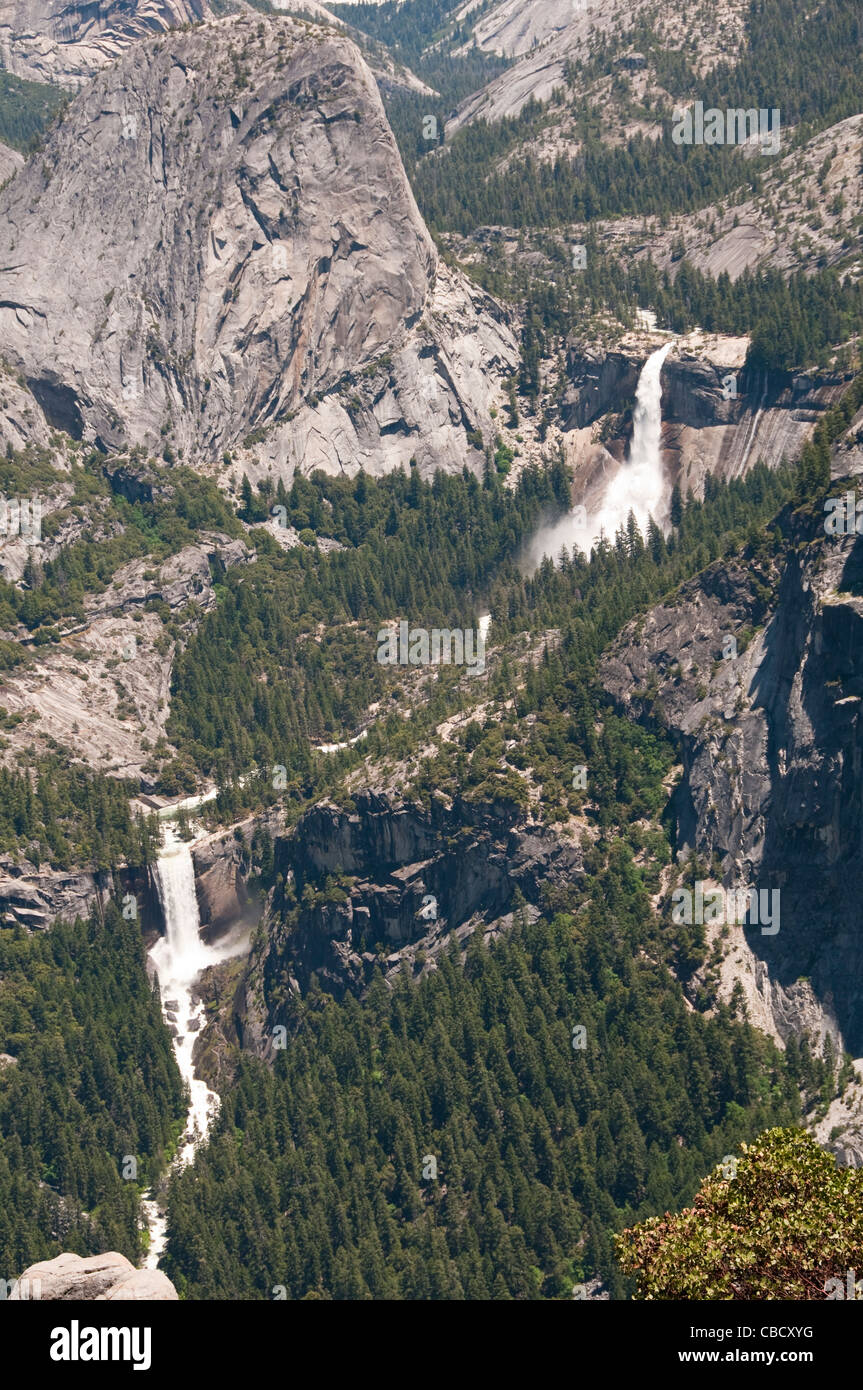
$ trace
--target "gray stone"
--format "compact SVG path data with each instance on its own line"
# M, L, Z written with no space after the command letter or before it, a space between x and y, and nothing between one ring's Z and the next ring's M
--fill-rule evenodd
M37 161L29 161L0 196L0 338L51 425L110 449L132 442L204 462L234 452L236 472L259 478L315 469L385 472L416 459L423 472L483 463L467 434L495 437L489 410L518 360L518 346L497 304L439 261L411 193L372 73L354 44L333 29L247 13L143 42L81 90Z
M51 1260L37 1263L25 1270L9 1297L12 1301L38 1297L42 1301L75 1301L125 1299L156 1300L178 1300L176 1290L164 1274L157 1270L136 1270L127 1258L118 1252L108 1252L104 1254L83 1258L73 1253L64 1253Z
M679 852L696 851L702 863L721 865L720 882L727 888L748 886L780 891L780 929L775 935L733 925L724 943L718 998L728 998L739 980L752 1021L781 1041L805 1030L859 1056L863 1053L863 942L853 888L863 873L861 763L863 759L863 618L861 541L855 536L825 537L822 513L786 510L778 519L785 541L775 558L719 562L682 587L677 596L629 625L601 664L602 683L629 716L659 721L676 741L684 775L673 799ZM739 642L739 655L723 658L723 645L731 635ZM842 496L843 483L834 482L831 495Z
M194 23L211 12L204 0L120 0L105 0L97 6L81 3L66 4L66 0L0 0L0 66L20 77L72 87L81 85L103 66L113 61L144 36L182 24Z
M24 163L23 157L19 152L0 142L0 186L13 176Z
M366 791L354 795L356 811L348 812L327 801L314 806L292 829L273 835L276 869L290 882L317 881L328 872L339 872L351 880L341 900L322 901L302 910L290 929L264 915L266 934L259 948L253 949L236 1004L236 1027L245 1047L269 1056L273 1025L283 1020L268 1011L270 988L289 976L294 992L305 993L314 974L321 986L336 997L365 991L376 963L393 979L420 949L430 956L446 950L451 935L467 939L478 924L485 930L502 929L517 888L530 906L537 904L542 886L566 883L582 873L581 849L573 842L527 820L514 807L433 801L429 809L378 792ZM438 899L438 920L427 924L416 915L426 892ZM370 948L379 942L393 943L383 961Z

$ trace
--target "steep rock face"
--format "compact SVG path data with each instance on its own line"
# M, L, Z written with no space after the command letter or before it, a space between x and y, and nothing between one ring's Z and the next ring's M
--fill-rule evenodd
M95 905L107 902L111 896L133 895L136 901L137 919L145 936L158 930L161 916L157 894L149 870L116 869L111 874L87 869L66 872L37 867L27 862L17 864L5 855L0 862L0 928L17 924L32 930L50 927L57 920L73 921L76 917L87 918Z
M500 380L515 367L519 352L496 302L441 263L437 268L423 319L407 336L398 334L393 350L372 360L359 375L348 374L338 388L313 404L303 403L290 427L273 429L250 449L234 450L235 465L255 482L272 473L290 476L297 470L307 474L319 467L327 472L354 471L360 466L374 475L416 462L425 476L439 467L455 472L467 461L477 468L481 455L465 436L478 430L488 442L494 437L490 407L501 404Z
M154 571L150 559L136 559L120 567L109 589L85 599L85 621L65 629L61 642L39 648L38 660L5 673L0 681L0 701L9 713L27 717L9 733L9 745L17 751L34 745L41 752L58 742L93 768L141 779L144 790L152 789L152 777L143 771L151 756L148 750L165 732L170 703L170 684L175 642L166 642L163 620L156 611L144 611L151 603L164 604L180 623L185 634L191 633L202 615L216 606L214 576L236 565L250 563L255 557L242 542L217 533L203 533L200 539L170 556Z
M20 77L74 87L81 85L97 70L121 56L130 46L148 35L202 20L211 14L205 0L99 0L97 4L68 3L64 0L0 0L0 66Z
M178 1301L178 1295L171 1281L159 1270L135 1268L126 1257L116 1251L84 1258L74 1253L64 1253L51 1260L40 1262L27 1268L17 1281L8 1297L12 1301L38 1300L46 1301Z
M470 44L465 45L461 52L467 53L473 45L485 52L520 57L559 34L571 23L579 0L502 0L479 19L473 30ZM460 21L469 17L476 6L468 3L455 16Z
M519 61L489 84L465 100L447 126L447 135L473 120L495 121L518 115L529 100L547 101L565 85L567 63L588 59L592 35L626 30L646 6L647 0L621 0L613 6L598 0L524 0L505 0L480 21L477 27L478 42L487 50L510 53L519 57Z
M374 75L383 94L387 97L396 91L406 91L429 96L437 95L433 89L402 64L395 61L385 44L371 38L367 34L334 15L331 10L313 0L270 0L275 11L287 14L294 13L302 19L313 19L345 32L360 48ZM237 7L242 7L243 0L239 0Z
M48 446L51 435L51 430L40 406L19 373L11 369L8 364L0 359L0 448L5 452L9 445L14 450L19 450L29 443L44 447Z
M773 375L745 368L748 339L694 332L676 339L662 370L662 441L669 473L685 493L690 489L700 497L706 472L725 479L740 477L760 459L771 467L796 455L821 414L835 401L847 384L841 376ZM635 397L640 371L650 352L668 337L631 333L614 349L594 348L571 339L567 353L568 385L561 409L563 431L582 430L606 416L622 411ZM608 447L622 458L627 440L612 440ZM577 480L588 485L591 468Z
M682 491L702 495L705 473L728 480L742 476L759 460L771 467L796 457L821 415L838 399L847 384L841 375L824 373L814 376L758 372L744 367L747 339L719 339L725 350L708 354L683 350L670 356L666 368L663 398L664 427L663 443L675 465Z
M54 919L73 920L78 916L85 918L106 885L97 883L97 875L87 872L56 873L48 871L40 872L33 867L30 874L8 860L0 866L0 925L9 926L16 923L32 929L49 926Z
M593 348L572 340L567 347L566 367L569 383L564 396L562 408L562 424L564 429L582 429L611 410L618 408L625 399L634 397L640 371L646 357L638 357L624 350L608 350Z
M169 30L213 19L214 15L206 0L100 0L95 4L67 4L60 0L0 0L0 65L17 76L75 89L83 85L100 69L118 59L141 40ZM382 44L377 44L353 31L352 36L361 39L369 62L383 90L402 89L431 95L431 89L403 66L395 62ZM345 31L348 27L316 0L273 0L275 10L311 18ZM236 9L254 8L236 0Z
M244 1046L269 1056L272 1026L287 1017L283 1008L288 997L306 994L314 975L321 986L338 997L365 989L376 967L395 975L406 962L412 970L431 970L454 936L460 943L481 923L495 933L510 919L516 888L528 905L538 903L542 883L563 881L581 872L581 853L578 847L528 823L512 807L483 807L434 801L428 810L414 804L397 804L386 796L367 791L356 797L354 813L324 802L305 815L294 830L274 840L276 869L295 890L301 906L291 926L265 917L266 939L254 952L237 1003L237 1030ZM341 876L340 887L326 887L326 875Z
M258 920L260 912L250 901L247 885L250 864L248 844L256 830L266 829L273 839L283 831L283 814L278 806L268 813L252 817L232 827L230 831L217 833L197 840L192 847L202 937L207 941L219 936L223 931L247 920Z
M26 165L0 198L0 335L50 422L79 437L113 446L125 440L159 451L166 440L193 460L212 459L246 439L244 459L253 473L256 448L288 477L295 467L359 468L381 472L416 455L422 467L459 466L471 457L466 430L492 431L488 409L497 378L517 361L516 341L457 276L439 277L436 254L414 203L373 78L352 42L327 29L286 19L241 16L144 43L79 94L38 164Z
M716 564L681 590L676 603L659 606L626 630L603 664L602 678L607 689L630 715L657 718L678 740L684 776L675 798L679 849L695 849L704 863L719 863L724 887L758 887L781 892L780 928L775 934L732 925L719 993L724 998L740 979L754 1020L782 1039L799 1030L831 1035L857 1056L863 1051L863 934L852 888L863 865L861 775L863 763L863 541L855 536L825 537L822 516L788 511L779 520L787 541L773 561Z

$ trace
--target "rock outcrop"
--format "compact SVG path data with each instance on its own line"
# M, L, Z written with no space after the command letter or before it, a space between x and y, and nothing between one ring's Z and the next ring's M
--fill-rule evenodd
M97 882L97 874L83 871L65 873L33 870L29 874L7 860L0 867L0 926L8 926L16 923L32 929L47 927L57 918L73 920L77 917L87 918L92 905L100 898L105 885Z
M741 477L759 460L771 468L796 457L822 414L840 397L847 384L841 373L793 374L759 372L745 366L747 339L713 337L708 344L698 341L699 335L687 335L697 340L692 348L684 341L666 362L663 398L663 444L671 460L682 492L702 496L705 474L727 480Z
M9 1301L37 1300L42 1301L178 1301L178 1295L171 1281L159 1270L135 1268L125 1256L115 1251L84 1258L72 1253L64 1253L51 1260L36 1263L24 1271L9 1294Z
M588 59L594 38L626 31L647 5L647 0L621 0L612 6L600 0L504 0L482 16L475 30L478 45L488 52L498 52L517 57L518 61L485 87L465 99L447 125L447 135L474 120L496 121L518 115L529 101L547 102L566 85L568 64Z
M500 0L482 15L472 30L471 41L459 52L468 53L474 45L483 51L513 57L520 57L563 32L572 21L576 10L575 0ZM466 17L470 17L471 6L467 8Z
M434 799L428 809L369 791L356 795L354 811L325 802L311 809L292 830L274 840L275 869L295 893L299 908L284 915L277 911L265 918L266 935L251 955L247 977L238 997L236 1028L244 1046L269 1056L272 1026L285 1020L284 1005L288 997L304 995L314 982L337 997L364 991L377 968L392 978L406 965L417 974L436 968L436 959L454 940L463 944L479 925L493 936L511 921L517 889L529 915L536 908L543 884L567 881L583 872L580 847L526 821L512 806L485 807Z
M373 77L354 44L334 30L294 20L246 14L143 42L79 93L40 158L25 165L0 198L0 338L52 426L108 448L139 442L151 453L169 447L194 464L234 451L251 477L274 466L286 479L298 468L383 472L416 458L422 471L482 464L479 436L494 437L489 409L518 358L516 343L495 303L441 266L411 194Z
M86 919L96 904L104 905L112 895L122 897L127 893L134 894L137 906L137 919L145 936L158 930L161 914L156 891L148 870L134 870L120 866L110 873L85 868L66 872L43 867L39 868L27 862L15 863L8 855L0 858L0 928L17 924L31 930L48 928L57 920L72 921L77 917Z
M624 401L634 398L640 372L647 355L621 349L606 349L587 345L572 337L567 346L566 368L568 381L561 407L561 422L564 429L582 429L611 411L620 409Z
M59 0L0 0L0 65L17 76L73 89L83 86L97 71L118 59L141 40L166 31L213 19L213 11L206 0L103 0L97 5L63 3ZM361 45L383 91L399 89L432 95L431 89L401 64L396 63L383 45L374 42L351 28L315 0L274 0L273 9L314 19L349 32ZM238 0L232 8L245 11L256 8Z
M15 174L24 162L23 156L17 151L0 142L0 186Z
M151 756L149 749L164 735L169 712L171 671L176 643L166 637L163 616L178 622L185 636L192 632L203 614L215 607L215 576L234 566L251 562L255 555L239 540L217 533L202 533L199 540L168 557L157 569L149 558L132 560L116 571L109 589L85 599L85 621L63 630L63 640L38 648L38 662L23 664L4 674L0 686L0 703L9 714L23 717L8 733L8 743L16 750L34 746L41 752L59 743L94 768L140 779L144 791L155 785L145 770Z
M227 830L198 839L191 848L193 858L202 937L208 941L215 939L228 929L260 919L260 909L250 900L247 884L250 865L249 844L255 832L265 829L273 840L283 831L283 810L277 806L267 813L250 817Z
M785 538L776 554L718 563L626 629L602 665L602 681L620 706L633 717L657 719L678 742L684 777L674 799L679 851L694 850L726 888L754 887L780 891L780 930L767 934L755 927L729 926L717 994L726 999L740 980L754 1021L783 1041L793 1031L829 1035L857 1057L863 1052L863 939L852 887L863 868L861 774L863 763L863 541L858 536L825 536L823 513L785 510L778 523ZM843 484L833 483L832 493L842 495Z
M68 3L64 0L0 0L0 66L19 77L71 87L82 85L98 70L116 59L144 37L182 25L195 23L212 14L205 0L101 0L100 4Z

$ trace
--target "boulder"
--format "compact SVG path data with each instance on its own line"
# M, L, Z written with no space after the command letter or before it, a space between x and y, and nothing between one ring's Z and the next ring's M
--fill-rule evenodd
M117 1252L106 1253L85 1258L73 1253L63 1253L51 1260L40 1262L26 1269L9 1296L11 1300L38 1299L42 1301L135 1300L177 1300L178 1296L172 1284L160 1270L137 1270L125 1256Z

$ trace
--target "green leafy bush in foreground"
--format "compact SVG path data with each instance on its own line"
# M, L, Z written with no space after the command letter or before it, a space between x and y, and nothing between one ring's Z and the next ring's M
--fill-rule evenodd
M638 1280L638 1296L645 1299L742 1300L780 1299L813 1300L843 1296L848 1270L863 1270L863 1170L842 1168L802 1130L772 1128L752 1145L741 1145L741 1156L704 1180L692 1206L675 1215L652 1218L614 1237L623 1271Z

